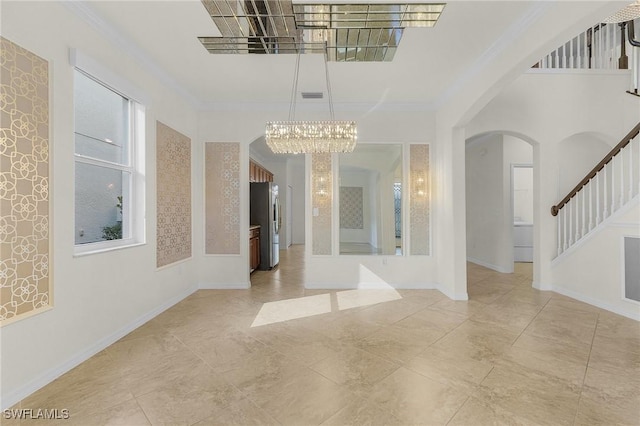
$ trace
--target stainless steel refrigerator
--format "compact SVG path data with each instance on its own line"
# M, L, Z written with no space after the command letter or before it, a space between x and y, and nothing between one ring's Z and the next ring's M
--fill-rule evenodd
M281 222L279 198L278 197L278 186L270 182L252 182L250 185L250 225L260 225L260 263L258 267L259 270L269 270L276 266L279 262L279 233Z

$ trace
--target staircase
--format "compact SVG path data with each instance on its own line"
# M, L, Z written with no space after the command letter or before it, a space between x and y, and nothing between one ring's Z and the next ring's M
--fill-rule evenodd
M559 256L596 231L612 216L640 197L640 122L585 176L585 178L556 205L551 208L552 215L557 217L557 255Z
M534 67L539 69L560 70L630 70L630 84L628 93L639 96L640 82L640 18L634 21L630 21L619 24L609 24L601 23L593 26L542 58Z

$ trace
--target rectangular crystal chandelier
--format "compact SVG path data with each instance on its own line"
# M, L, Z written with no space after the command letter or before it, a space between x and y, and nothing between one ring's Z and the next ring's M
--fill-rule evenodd
M300 62L300 52L297 57L288 121L266 122L265 138L267 145L274 153L283 154L316 153L352 152L356 146L357 133L355 121L335 121L328 69L327 54L325 49L324 60L325 73L330 115L330 121L294 121Z
M357 133L355 121L279 121L267 123L265 133L266 143L274 153L285 153L290 154L309 153L352 152L356 146Z

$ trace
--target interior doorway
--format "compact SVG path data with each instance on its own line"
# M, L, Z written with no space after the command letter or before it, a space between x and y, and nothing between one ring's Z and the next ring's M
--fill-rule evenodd
M525 262L529 263L533 262L533 164L513 164L511 171L511 178L513 218L513 250L514 262Z

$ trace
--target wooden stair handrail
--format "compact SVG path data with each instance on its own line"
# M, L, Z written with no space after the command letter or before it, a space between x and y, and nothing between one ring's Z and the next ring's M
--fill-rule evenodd
M600 162L575 186L558 204L551 207L551 214L556 217L560 210L600 171L616 155L633 139L640 133L640 123L638 123Z

